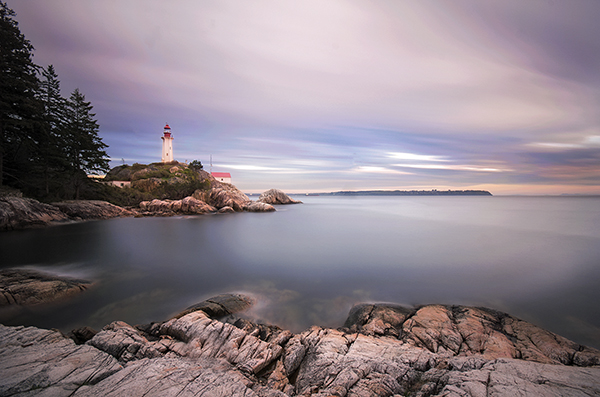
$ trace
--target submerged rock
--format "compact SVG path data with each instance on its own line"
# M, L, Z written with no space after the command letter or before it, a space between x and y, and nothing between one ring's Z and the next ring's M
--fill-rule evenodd
M195 311L202 311L208 315L209 317L217 319L225 316L243 311L249 308L253 305L254 301L250 298L244 295L236 294L221 294L191 306L175 316L173 318L178 318Z
M295 204L302 203L301 201L295 200L290 197L282 191L278 189L271 189L264 192L259 196L258 202L269 204Z
M47 274L27 269L4 269L0 271L0 306L17 305L33 305L47 303L74 295L83 291L92 283L90 281L74 279Z
M135 327L119 321L111 323L95 335L83 346L78 346L57 332L21 327L0 327L0 395L110 396L131 395L160 396L316 396L361 397L410 395L421 396L499 396L532 395L562 396L571 395L591 396L600 394L600 351L581 346L503 313L472 307L433 305L408 309L397 305L362 305L353 309L344 327L338 330L313 327L297 335L279 328L229 316L221 320L216 317L246 308L251 300L241 295L222 295L208 300L165 322ZM495 333L503 334L512 345L512 350L503 344L505 340ZM521 357L505 357L514 351L520 352ZM554 345L545 336L555 338Z

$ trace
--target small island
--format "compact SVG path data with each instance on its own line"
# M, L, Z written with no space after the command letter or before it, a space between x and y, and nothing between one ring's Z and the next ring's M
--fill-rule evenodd
M356 191L341 191L318 194L322 196L493 196L489 191L481 190L441 190L433 189L431 190L378 190Z

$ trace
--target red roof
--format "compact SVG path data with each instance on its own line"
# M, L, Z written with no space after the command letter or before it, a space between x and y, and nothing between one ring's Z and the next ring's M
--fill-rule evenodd
M164 128L166 131L167 129L170 130L170 128L168 124L166 124Z
M231 174L230 173L222 172L211 172L212 176L216 178L231 178Z

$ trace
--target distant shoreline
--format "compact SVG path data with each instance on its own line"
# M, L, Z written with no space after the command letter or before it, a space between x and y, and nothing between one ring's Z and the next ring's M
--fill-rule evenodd
M376 190L354 191L341 191L322 193L297 193L294 195L319 196L463 196L467 195L469 196L473 195L480 196L493 196L489 191L481 190L437 190ZM251 196L255 194L247 194Z

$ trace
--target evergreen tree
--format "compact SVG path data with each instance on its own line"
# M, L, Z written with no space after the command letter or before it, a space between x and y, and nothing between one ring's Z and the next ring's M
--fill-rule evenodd
M63 149L66 143L63 136L65 122L66 100L60 95L60 82L53 66L54 65L50 65L42 71L42 78L38 95L40 100L43 104L44 108L42 130L40 136L40 148L38 164L43 181L43 187L46 196L50 196L50 183L52 179L56 179L58 173L66 169L65 153Z
M64 131L66 144L66 157L70 173L71 181L75 191L75 199L79 199L80 188L87 179L87 173L95 173L99 171L108 171L109 167L109 161L104 149L108 146L103 143L101 139L98 135L99 126L97 122L94 118L95 114L91 112L93 108L90 102L85 102L85 96L76 88L67 101L66 116Z
M33 53L33 47L20 31L18 23L14 18L15 12L7 6L5 2L0 1L0 167L0 186L8 179L15 185L20 184L20 178L27 173L31 160L32 154L35 150L36 143L35 119L40 113L40 105L35 96L39 83L36 73L38 68L32 61Z

